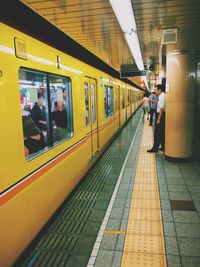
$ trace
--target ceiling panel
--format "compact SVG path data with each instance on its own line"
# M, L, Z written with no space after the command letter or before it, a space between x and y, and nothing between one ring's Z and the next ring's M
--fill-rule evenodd
M115 16L109 3L107 0L96 1L88 0L63 0L41 1L25 0L23 2L30 6L34 10L82 45L102 59L102 60L118 70L120 69L120 63L133 63L134 61L130 53L130 51L124 39L123 34L119 26Z
M134 60L126 43L122 32L116 19L108 0L52 0L48 1L42 0L24 0L23 2L31 8L49 21L100 58L105 62L117 70L120 70L120 65L134 63ZM140 44L144 63L147 67L152 64L158 65L161 54L165 54L166 51L184 49L200 50L200 36L199 32L200 24L200 0L131 0L134 10L137 25ZM177 44L162 46L161 40L162 36L162 30L168 28L177 28ZM139 86L140 80L137 81Z
M178 49L187 49L200 50L200 37L199 33L200 23L200 0L190 0L192 1L184 0L156 0L152 1L148 0L132 0L138 28L139 38L142 50L143 59L147 64L154 63L156 64L159 63L159 52L163 48L161 47L162 29L171 28L177 28L177 45L168 45L167 50ZM192 40L188 43L188 39Z

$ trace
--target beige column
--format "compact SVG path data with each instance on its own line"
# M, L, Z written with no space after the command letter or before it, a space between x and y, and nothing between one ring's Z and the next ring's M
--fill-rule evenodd
M165 155L166 159L171 160L182 160L191 159L193 155L194 127L194 99L196 79L196 54L191 51L176 51L170 52L167 56L167 66L166 70L167 74L166 93L166 110L165 151Z

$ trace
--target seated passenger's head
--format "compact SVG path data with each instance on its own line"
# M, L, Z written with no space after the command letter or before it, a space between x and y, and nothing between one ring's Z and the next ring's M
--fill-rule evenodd
M40 94L38 96L38 102L37 102L39 106L42 106L44 102L44 96Z
M27 137L35 136L41 134L41 130L36 126L34 122L30 116L22 116L23 128L24 138L29 138Z
M67 123L66 110L62 110L64 111L55 111L52 115L52 117L54 121L56 126L59 127L63 128L67 128Z

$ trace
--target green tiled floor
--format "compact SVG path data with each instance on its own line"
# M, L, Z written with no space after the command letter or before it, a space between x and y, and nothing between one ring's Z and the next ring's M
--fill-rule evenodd
M200 173L199 162L183 163L165 162L164 155L160 153L156 157L161 200L163 220L164 222L164 231L166 246L166 250L168 265L168 267L200 267L200 207L199 209L200 201ZM192 201L196 209L195 211L181 210L171 210L170 200L175 200Z

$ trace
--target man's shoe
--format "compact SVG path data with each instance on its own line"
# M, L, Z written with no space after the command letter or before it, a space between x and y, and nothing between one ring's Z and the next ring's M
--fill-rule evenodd
M152 153L157 153L159 151L153 148L146 151Z

